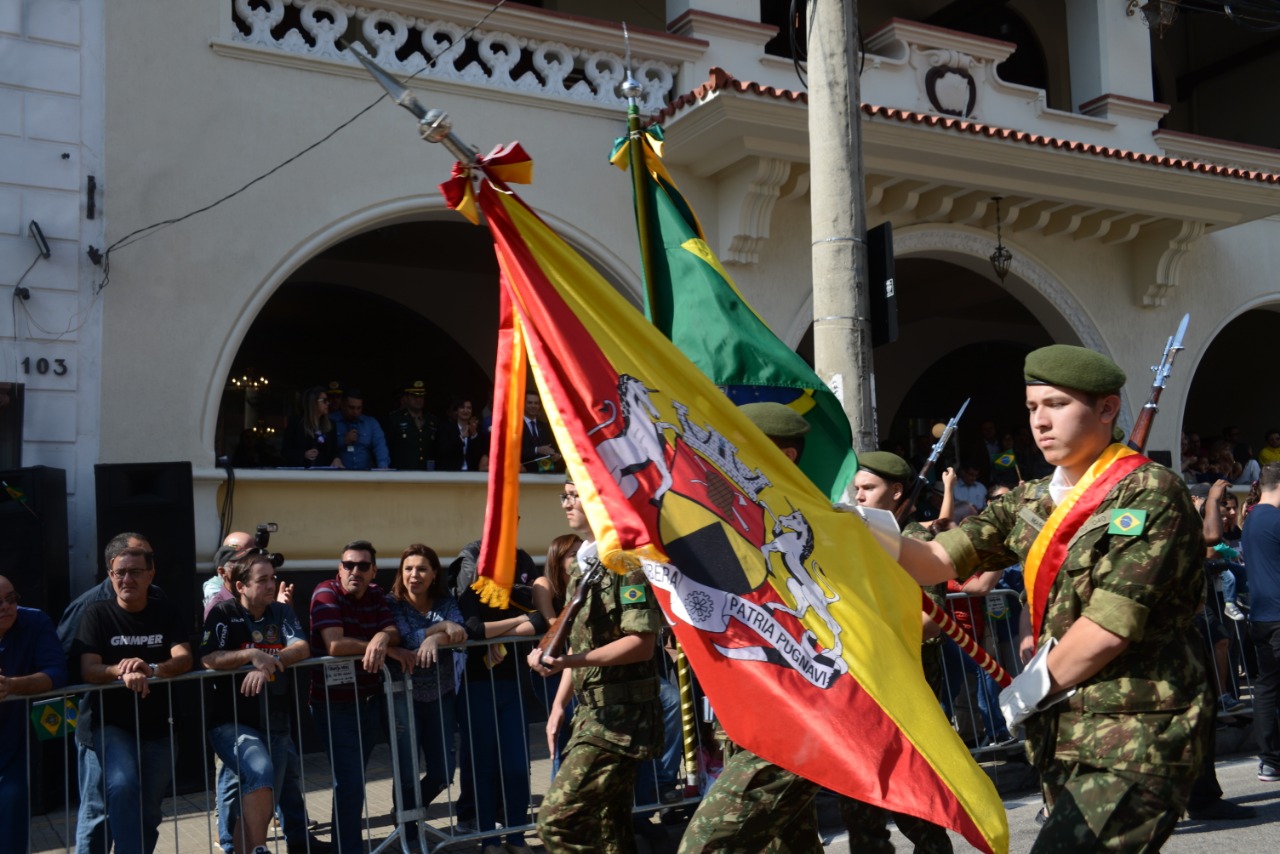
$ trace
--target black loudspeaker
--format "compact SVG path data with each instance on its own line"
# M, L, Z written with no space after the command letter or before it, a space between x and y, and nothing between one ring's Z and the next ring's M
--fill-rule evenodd
M98 554L102 555L109 540L121 532L136 532L145 536L153 548L156 571L155 582L179 610L190 633L193 652L198 649L201 599L197 578L192 466L189 461L144 463L100 464L95 466ZM176 787L179 793L200 792L211 784L205 769L212 769L205 734L199 726L200 686L189 681L173 685L173 701L178 712L175 745L177 753ZM99 579L105 578L106 567L99 568Z
M55 623L69 601L69 566L66 475L62 469L37 466L0 472L0 573L7 577L21 596L21 604L45 611Z
M868 284L872 342L873 348L895 342L898 337L897 302L896 298L892 228L891 223L887 222L867 231Z
M163 589L180 611L193 637L199 630L199 586L196 579L196 545L193 500L192 464L185 462L101 464L95 466L98 555L102 555L107 543L120 532L136 532L146 536L154 551L156 572L155 583ZM100 565L98 580L105 578L106 567Z

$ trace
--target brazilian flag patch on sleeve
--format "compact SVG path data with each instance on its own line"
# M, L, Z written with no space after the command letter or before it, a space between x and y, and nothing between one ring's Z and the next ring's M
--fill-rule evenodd
M1107 534L1129 535L1134 536L1142 534L1145 528L1147 512L1144 510L1119 508L1112 511L1111 515L1110 524L1107 530Z
M646 593L643 585L624 585L621 590L621 599L624 605L638 605L646 602Z

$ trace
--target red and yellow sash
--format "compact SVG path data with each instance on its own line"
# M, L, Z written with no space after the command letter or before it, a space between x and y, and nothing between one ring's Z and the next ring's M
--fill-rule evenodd
M1032 620L1032 638L1039 638L1047 599L1067 554L1069 545L1076 532L1092 516L1114 485L1149 459L1122 444L1111 444L1097 459L1053 512L1031 546L1024 562L1024 579Z

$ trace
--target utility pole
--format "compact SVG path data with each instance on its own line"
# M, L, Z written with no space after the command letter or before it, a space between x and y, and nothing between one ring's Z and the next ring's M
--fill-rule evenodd
M857 0L808 0L807 7L811 214L815 371L840 398L852 429L855 450L875 449L877 441L874 406L865 233L865 223L857 43L856 38Z

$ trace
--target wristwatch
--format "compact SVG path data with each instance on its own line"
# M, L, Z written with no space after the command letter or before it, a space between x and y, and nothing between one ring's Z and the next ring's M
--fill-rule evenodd
M148 665L151 671L152 676L154 677L158 676L158 665L155 663L149 663Z

